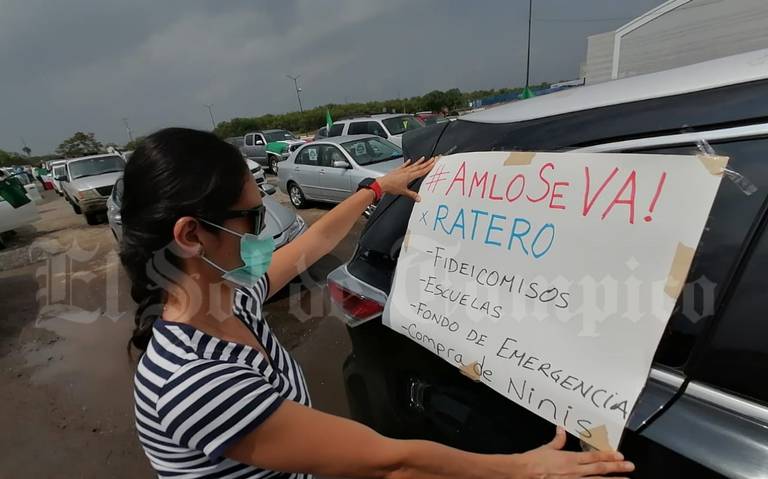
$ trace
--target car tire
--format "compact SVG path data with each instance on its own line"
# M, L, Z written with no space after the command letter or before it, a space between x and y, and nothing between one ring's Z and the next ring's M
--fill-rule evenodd
M95 225L99 224L99 216L100 215L91 213L89 214L85 214L85 218L88 225Z
M271 171L274 175L278 174L279 165L278 167L278 161L277 157L271 155L268 159L269 167Z
M302 190L296 183L290 183L288 187L288 191L290 200L295 208L304 208L306 205L306 200Z

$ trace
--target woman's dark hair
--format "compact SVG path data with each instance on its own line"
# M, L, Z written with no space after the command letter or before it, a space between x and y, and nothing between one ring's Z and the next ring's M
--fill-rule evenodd
M135 317L135 329L129 343L142 350L146 349L151 338L153 322L161 314L165 296L165 291L156 278L170 276L167 271L157 271L157 262L166 262L178 268L180 261L172 250L174 224L181 216L215 217L238 201L248 170L240 151L211 133L183 128L168 128L156 132L145 138L131 156L124 171L121 213L123 231L120 258L132 282L131 297L139 304Z

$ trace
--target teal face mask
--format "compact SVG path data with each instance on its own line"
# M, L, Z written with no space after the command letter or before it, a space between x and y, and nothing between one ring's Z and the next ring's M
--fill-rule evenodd
M272 237L260 238L253 234L248 233L242 234L208 221L200 219L202 221L221 230L236 236L240 237L240 257L244 265L231 270L225 270L202 254L202 259L216 269L223 273L222 278L233 283L246 288L250 288L254 286L262 276L266 273L271 261L274 250L274 241Z

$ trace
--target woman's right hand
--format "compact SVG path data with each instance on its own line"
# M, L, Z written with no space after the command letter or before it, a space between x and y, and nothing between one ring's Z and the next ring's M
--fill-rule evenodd
M549 443L538 448L512 457L515 463L512 468L515 472L510 475L515 479L575 479L584 477L609 479L605 475L617 473L627 473L634 470L634 465L630 462L625 461L620 453L611 451L577 452L561 451L566 442L566 432L558 426L555 438Z

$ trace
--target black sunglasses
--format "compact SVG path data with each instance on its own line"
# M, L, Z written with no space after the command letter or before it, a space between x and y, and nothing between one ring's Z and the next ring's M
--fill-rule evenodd
M266 222L266 209L264 205L260 205L250 209L240 210L228 210L216 216L216 221L220 221L238 218L247 218L252 226L254 235L258 235L265 230ZM215 223L212 218L207 221Z

